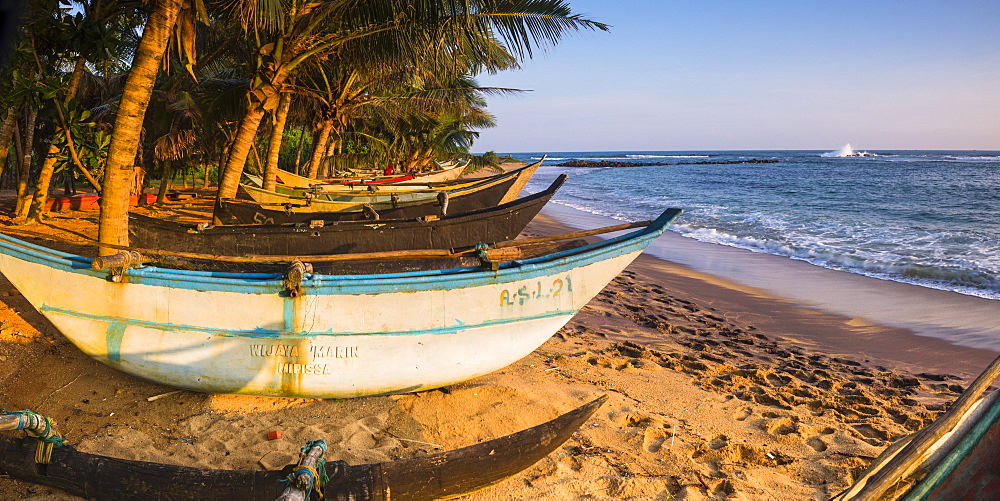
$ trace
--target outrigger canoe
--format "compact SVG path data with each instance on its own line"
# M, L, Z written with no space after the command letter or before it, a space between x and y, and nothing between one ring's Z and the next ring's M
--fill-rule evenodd
M500 196L496 199L490 198L486 205L492 205L514 201L541 164L540 161L516 170L447 189L422 190L396 193L389 193L360 191L335 195L326 194L314 195L306 192L284 189L287 193L266 190L245 184L241 185L238 197L246 197L258 203L283 205L293 212L322 212L355 211L361 210L365 205L370 205L376 210L392 209L404 206L431 203L444 197L451 198L466 196L484 189L500 185L506 186L506 190L496 193L499 190L490 190Z
M279 170L276 177L278 182L290 186L300 188L317 188L323 190L333 190L366 188L370 185L378 185L378 188L392 190L394 185L401 182L408 184L413 183L436 183L452 181L460 177L468 166L469 160L459 162L453 162L443 168L428 173L415 176L411 175L390 177L332 180L324 181L297 175L283 170Z
M832 501L866 501L875 500L942 501L996 499L1000 490L1000 391L995 390L987 396L982 396L1000 375L1000 358L997 358L942 415L927 427L894 443L878 457L852 487L834 497Z
M24 297L84 353L111 367L158 383L200 392L270 396L332 398L401 393L436 388L490 373L522 358L547 340L666 229L682 211L670 208L642 229L600 242L530 258L520 258L513 248L490 249L486 244L472 250L487 266L382 274L329 275L309 272L309 263L333 259L373 257L367 254L279 257L292 263L287 274L207 272L132 265L143 261L132 252L92 260L0 235L0 269ZM422 256L434 254L423 250L414 252Z
M451 191L479 183L488 178L472 178L441 182L398 182L386 184L333 184L313 185L306 187L300 187L277 182L274 188L275 192L282 195L301 198L312 197L319 200L338 201L349 201L359 198L363 198L370 201L378 201L390 196L415 198L442 191ZM249 174L244 174L244 178L250 181L249 185L262 189L264 181L260 176Z
M505 176L484 180L479 184L449 192L447 196L438 196L429 201L417 203L380 203L355 206L347 210L324 210L329 205L313 204L307 200L286 201L282 203L262 203L252 200L247 187L240 186L243 198L227 199L222 200L223 224L271 224L298 223L320 220L326 223L342 221L361 221L377 219L408 219L431 216L439 217L482 209L511 201L507 200L514 191L521 191L515 184L520 184L522 176L529 177L531 173L524 173L513 176Z
M418 501L453 498L491 486L533 465L564 443L607 399L603 396L553 420L516 433L463 448L422 457L375 464L349 465L342 461L326 461L324 470L330 480L322 487L323 499L330 501L380 501L399 500ZM49 464L36 464L37 438L20 438L0 434L0 472L24 481L51 486L88 499L115 500L155 499L177 501L274 501L282 491L281 481L287 478L293 467L269 471L207 469L116 458L82 452L69 445L54 447Z
M283 224L250 224L207 226L173 221L130 213L129 230L131 244L136 247L168 251L191 252L233 256L252 255L312 255L428 249L444 249L471 246L481 242L491 243L515 239L567 179L563 174L544 191L495 207L440 217L426 216L418 218L326 223L321 219L307 223Z

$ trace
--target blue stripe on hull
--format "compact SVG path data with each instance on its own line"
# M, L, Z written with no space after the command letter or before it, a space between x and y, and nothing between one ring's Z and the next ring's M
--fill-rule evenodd
M96 315L44 305L37 309L41 312L86 319L109 324L107 334L109 353L112 345L120 345L125 328L129 326L133 326L169 332L179 332L183 331L200 332L222 337L233 337L253 339L279 338L286 340L312 339L328 337L367 336L410 336L455 334L463 331L500 325L511 324L554 317L575 315L578 310L558 310L530 316L511 318L501 318L475 324L465 324L459 321L457 325L425 329L402 331L358 332L309 331L304 332L269 330L265 329L243 330L222 329L197 326L146 321L116 317Z
M537 258L503 263L497 272L469 268L387 275L312 275L301 283L305 294L320 295L352 294L359 295L392 292L411 292L431 290L450 290L530 279L557 273L644 249L653 240L658 237L680 212L677 208L666 211L648 228L579 248ZM128 270L126 280L130 283L179 289L266 294L280 293L284 288L282 276L278 274L201 272L150 267ZM90 270L90 259L53 250L0 234L0 251L17 258L78 274L104 279L108 276L107 272Z

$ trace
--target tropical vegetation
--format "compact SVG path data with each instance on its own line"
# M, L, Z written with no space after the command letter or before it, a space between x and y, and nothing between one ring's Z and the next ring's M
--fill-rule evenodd
M278 168L316 177L362 166L410 171L468 154L480 130L496 125L487 108L487 97L517 91L478 86L476 75L510 70L574 30L607 30L608 26L573 13L564 0L85 0L79 1L27 0L15 51L0 76L0 185L18 189L15 223L42 221L46 199L57 184L72 192L78 184L101 194L100 239L102 255L128 245L127 214L131 201L159 178L159 201L176 175L217 187L217 199L233 196L245 171L260 174L271 183ZM496 165L494 154L476 160L475 165Z

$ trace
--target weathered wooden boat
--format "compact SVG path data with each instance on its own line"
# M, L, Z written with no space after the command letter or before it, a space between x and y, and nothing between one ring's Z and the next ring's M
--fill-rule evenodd
M336 275L309 273L307 264L377 258L367 253L326 256L272 256L215 257L205 254L190 257L249 262L292 262L287 274L226 273L129 266L143 260L132 252L92 260L0 235L0 272L81 351L111 367L164 385L210 393L329 398L410 392L443 386L492 372L524 357L552 335L667 228L681 211L671 208L639 230L610 239L536 257L522 258L516 245L528 245L532 239L498 244L494 250L483 244L467 251L488 266L441 269L403 273ZM400 262L405 255L447 258L453 251L418 250L382 255Z
M291 187L302 188L313 188L326 191L369 189L369 187L387 190L407 189L397 185L401 183L412 185L429 184L447 182L458 179L469 165L469 159L459 162L452 162L438 170L418 175L394 176L367 178L349 179L319 180L297 175L286 171L279 170L276 177L278 182Z
M511 176L487 180L476 186L450 192L447 197L438 197L431 201L407 204L395 203L369 204L353 210L323 211L315 208L312 204L300 203L260 203L255 201L247 194L242 198L226 199L222 200L221 213L224 224L272 224L299 223L318 220L328 223L340 221L363 221L377 219L408 219L427 216L440 217L452 214L477 210L497 205L516 189L513 184L519 179Z
M565 181L566 175L561 175L544 191L495 207L440 217L433 216L410 219L382 219L371 221L337 222L326 224L321 219L305 223L207 226L173 221L130 213L129 235L132 245L149 249L237 256L248 255L313 255L427 249L445 249L475 245L480 242L492 243L515 238L548 201Z
M342 461L326 461L323 467L329 479L321 488L324 499L331 501L387 501L395 499L416 501L451 498L486 488L512 476L536 463L564 443L607 399L603 396L553 420L516 433L463 448L422 457L375 464L349 465ZM25 481L55 487L84 498L110 501L148 499L166 501L209 500L272 501L281 493L283 480L292 472L292 467L269 471L207 469L116 458L82 452L69 445L54 447L49 464L36 464L35 457L37 440L0 434L0 473Z
M300 198L309 198L320 201L373 203L390 201L401 202L407 202L432 199L441 192L450 192L475 185L482 182L483 178L477 179L465 179L443 182L406 182L387 184L317 185L305 188L301 188L279 183L275 184L273 191L279 195ZM258 176L248 174L243 176L250 181L250 186L263 189L263 179Z
M393 193L369 196L359 194L348 201L321 200L314 197L295 197L246 185L240 185L237 198L243 198L262 205L281 209L285 212L339 212L350 211L361 212L367 206L379 213L405 207L424 206L424 212L435 205L441 208L447 200L449 207L462 203L462 208L451 208L448 212L468 211L509 202L515 200L542 163L538 162L519 169L478 181L474 183L449 190L425 192L418 197L409 197L408 201ZM404 218L435 214L441 211L435 210L429 213L385 216L393 218ZM274 223L295 222L301 221L276 218L271 219ZM323 218L328 221L335 219ZM230 212L237 213L238 209Z
M893 444L877 458L851 488L834 497L835 501L888 500L904 499L918 501L928 500L941 501L995 499L1000 491L1000 391L994 391L986 397L982 396L1000 375L1000 358L997 358L942 415L924 429Z
M387 189L377 188L373 185L352 188L346 187L342 189L296 188L281 184L276 184L273 191L281 195L298 198L311 198L318 201L351 202L373 203L390 201L403 202L419 201L433 199L439 192L451 192L480 183L482 180L461 180L448 183L398 184L391 185L396 189Z
M275 177L276 181L293 187L306 188L316 185L333 182L341 183L346 182L390 183L408 181L415 178L411 175L376 175L345 177L340 177L329 180L322 180L299 175L283 170L279 170Z

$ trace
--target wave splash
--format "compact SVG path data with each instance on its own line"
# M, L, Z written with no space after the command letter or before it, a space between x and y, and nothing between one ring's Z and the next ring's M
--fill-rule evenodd
M875 154L864 151L855 151L850 143L847 143L846 145L835 151L827 152L820 155L823 157L833 158L856 157L869 157L876 156Z

